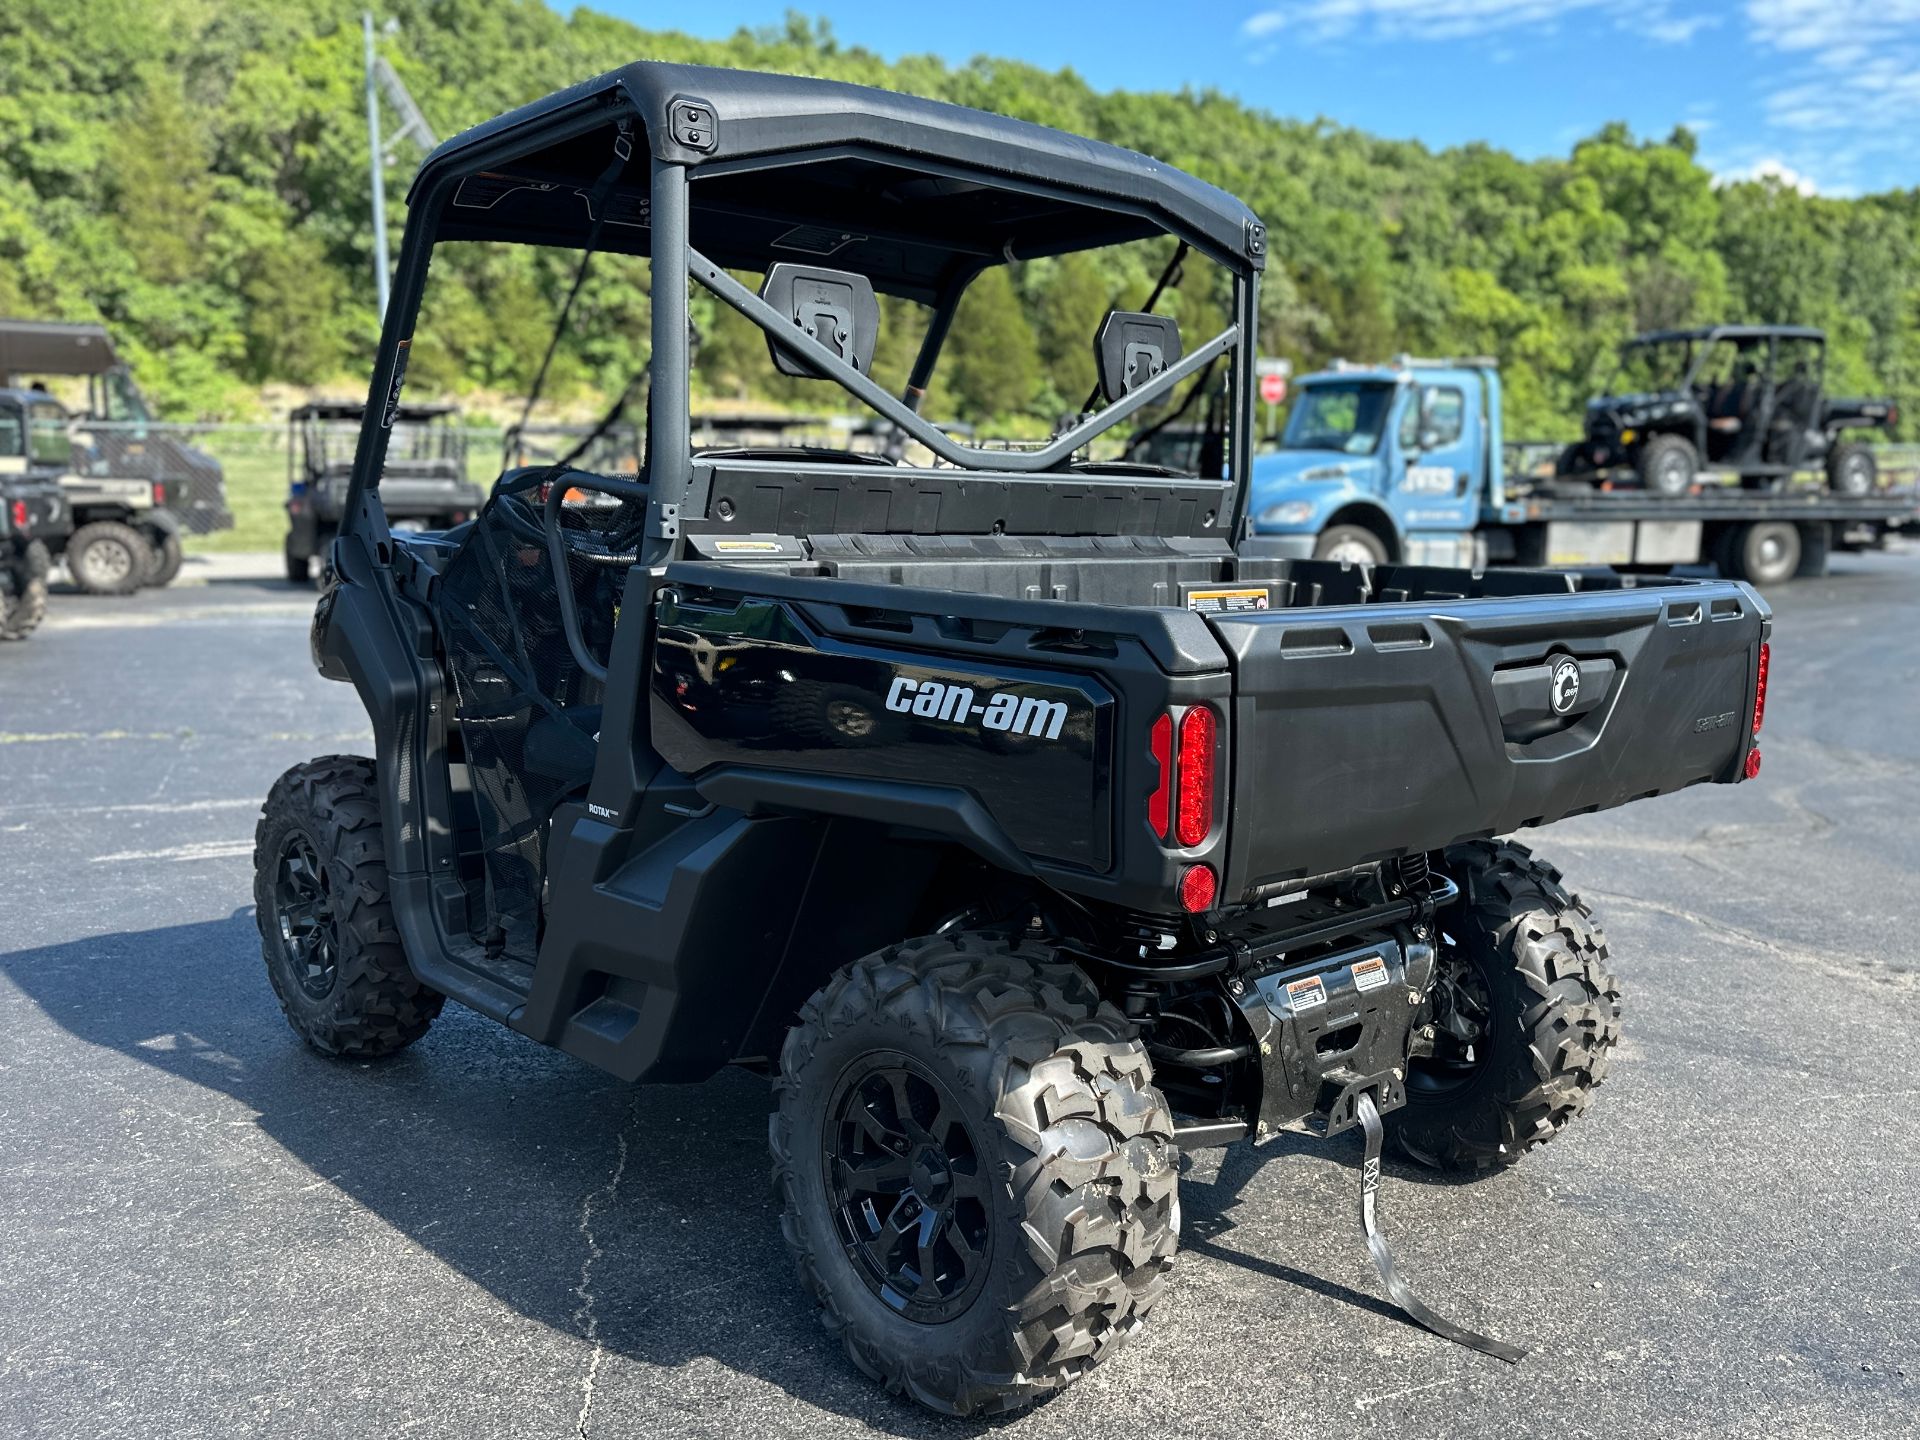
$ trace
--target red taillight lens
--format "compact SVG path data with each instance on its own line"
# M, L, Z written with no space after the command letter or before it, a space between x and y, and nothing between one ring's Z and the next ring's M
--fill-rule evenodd
M1763 641L1759 648L1756 679L1752 732L1756 738L1761 731L1766 705L1770 659L1770 643Z
M27 505L23 500L14 500L10 505L11 522L14 529L20 531L24 531L28 528L29 520Z
M1751 780L1756 778L1760 772L1762 763L1761 750L1756 746L1749 750L1746 756L1744 768L1744 779Z
M1183 908L1189 913L1202 913L1212 908L1217 892L1217 879L1212 868L1202 863L1190 866L1183 872L1180 883L1180 897Z
M1150 752L1157 767L1157 780L1148 805L1149 823L1154 833L1163 838L1167 836L1169 824L1173 775L1172 754L1172 721L1170 715L1163 714L1155 720L1150 733Z
M1180 723L1177 775L1176 838L1183 847L1202 844L1213 829L1214 812L1216 719L1210 706L1196 705L1187 710Z
M154 505L163 506L167 503L167 491L164 482L155 482L152 487L152 496Z

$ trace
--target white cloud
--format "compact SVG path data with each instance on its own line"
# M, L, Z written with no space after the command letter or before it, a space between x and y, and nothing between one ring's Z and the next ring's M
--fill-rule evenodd
M1520 29L1551 30L1559 20L1580 11L1601 14L1619 26L1667 44L1687 43L1700 31L1720 24L1720 16L1708 14L1674 14L1669 0L1300 0L1288 6L1266 8L1248 17L1240 26L1243 39L1269 42L1255 57L1271 54L1270 44L1283 28L1298 32L1304 44L1334 41L1357 35L1367 38L1437 41L1465 39Z
M1853 146L1880 151L1911 151L1911 129L1920 119L1920 0L1747 0L1746 9L1753 44L1787 56L1796 66L1795 74L1765 95L1765 112L1770 125L1798 132L1851 132Z
M1742 182L1772 180L1807 197L1820 193L1820 187L1807 175L1776 158L1765 158L1733 170L1715 173L1714 179L1715 185L1725 185Z

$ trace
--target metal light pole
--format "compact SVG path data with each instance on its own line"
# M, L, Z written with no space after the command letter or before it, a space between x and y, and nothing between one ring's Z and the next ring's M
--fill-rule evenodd
M365 92L369 138L375 276L378 312L383 323L389 295L389 274L385 217L383 150L381 139L373 20L370 12L363 12L363 26L365 61Z

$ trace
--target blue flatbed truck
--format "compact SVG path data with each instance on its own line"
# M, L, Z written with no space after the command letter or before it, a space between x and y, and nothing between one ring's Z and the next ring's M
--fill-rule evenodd
M1255 458L1249 512L1263 551L1289 557L1446 566L1606 566L1629 572L1660 573L1681 565L1711 563L1729 576L1765 586L1824 573L1832 552L1875 548L1902 529L1920 534L1920 498L1911 486L1848 496L1823 488L1788 487L1766 492L1698 483L1685 495L1660 495L1526 473L1509 464L1498 365L1489 359L1427 360L1402 357L1384 365L1337 364L1301 380L1279 447Z

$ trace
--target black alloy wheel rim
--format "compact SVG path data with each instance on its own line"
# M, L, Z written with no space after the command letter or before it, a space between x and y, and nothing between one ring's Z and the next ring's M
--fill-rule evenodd
M1455 1093L1472 1084L1488 1060L1488 1039L1493 1023L1493 1002L1490 989L1480 969L1459 954L1456 945L1443 936L1432 997L1433 1054L1409 1062L1408 1087L1413 1094L1437 1097Z
M991 1261L991 1181L987 1161L947 1087L911 1058L891 1052L865 1056L844 1074L829 1102L823 1138L823 1168L834 1227L847 1257L868 1288L889 1308L915 1322L939 1325L968 1310L985 1284Z
M276 868L275 909L283 956L296 982L308 997L319 1000L331 993L337 977L337 955L332 897L326 873L309 838L296 832L283 841Z

